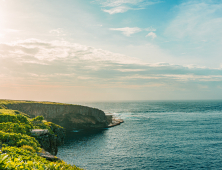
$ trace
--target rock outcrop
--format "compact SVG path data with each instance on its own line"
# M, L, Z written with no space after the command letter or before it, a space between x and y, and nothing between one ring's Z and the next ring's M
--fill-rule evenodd
M55 123L67 129L67 130L71 130L75 128L87 129L88 128L102 128L106 127L110 124L111 118L110 116L107 117L104 112L98 109L88 107L84 106L67 104L56 103L44 102L43 103L39 102L33 102L23 101L25 102L20 101L20 102L11 103L4 105L9 109L17 110L27 114L31 117L42 116L48 121Z
M56 142L56 136L52 134L49 133L45 134L35 135L37 136L31 135L36 138L36 139L39 143L42 146L40 147L47 151L53 155L57 155L58 149Z
M62 146L60 145L64 144L65 135L65 131L64 128L54 127L53 129L53 126L50 126L51 130L51 134L48 129L35 129L31 130L31 136L35 138L39 143L43 149L53 155L57 155L58 150L58 146Z

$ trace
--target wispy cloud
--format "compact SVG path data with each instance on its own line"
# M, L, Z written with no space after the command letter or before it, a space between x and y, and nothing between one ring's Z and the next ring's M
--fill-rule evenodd
M222 82L222 69L215 69L192 67L187 67L176 65L171 65L167 63L163 63L149 64L127 56L91 47L78 44L75 44L63 41L57 41L47 42L34 39L29 39L22 41L17 41L12 43L0 44L0 50L1 54L0 59L0 68L1 76L9 77L13 76L15 79L19 78L36 77L40 78L41 81L60 81L58 77L65 79L71 83L70 76L76 79L87 80L97 80L109 82L115 82L121 80L133 81L133 83L145 83L144 80L151 80L156 83L160 83L174 81L191 81L206 82L213 81Z
M137 63L141 62L137 59L120 54L116 53L112 53L101 49L97 49L92 47L74 43L70 43L66 41L54 41L48 42L37 39L25 39L27 40L23 40L15 41L11 43L5 43L0 44L0 50L2 58L20 58L20 59L29 57L33 61L40 61L45 63L46 64L49 62L62 59L67 60L68 58L79 62L80 60L85 61L106 61L123 64L130 63ZM24 62L21 59L20 62Z
M153 39L157 37L155 33L153 32L151 32L147 34L146 37L151 37Z
M155 33L152 32L157 30L156 29L152 27L146 28L145 29L137 27L125 27L123 28L110 28L110 30L117 31L119 31L123 33L123 35L127 36L131 36L131 35L142 31L146 31L151 32L147 34L146 37L150 36L153 39L157 37Z
M202 63L202 65L213 66L217 67L222 63L221 56L222 50L221 46L222 42L222 17L221 13L222 9L222 1L213 1L203 0L201 1L190 1L181 4L174 8L175 16L169 24L165 30L164 34L167 39L175 47L171 48L170 45L171 51L175 51L176 55L181 55L181 53L186 53L185 57L186 55L186 60L190 60L190 63Z
M158 3L160 3L160 1L155 0L151 1L147 0L97 0L93 2L95 2L99 3L103 8L102 10L110 14L123 13L128 11L129 10L135 10L144 9L146 6L151 5Z
M121 31L124 35L128 36L132 36L130 35L143 31L139 28L137 27L129 28L131 27L127 27L123 28L110 28L110 30L119 31Z
M222 69L218 69L202 68L195 66L190 67L178 65L172 65L168 63L160 63L152 64L146 63L131 57L96 48L64 41L43 41L36 39L30 39L26 40L22 40L9 43L0 43L0 87L16 87L16 88L20 87L25 89L30 88L32 92L38 89L60 88L62 94L66 88L72 88L73 93L76 94L80 89L79 96L81 96L85 91L84 89L94 88L89 93L93 93L96 88L99 92L102 89L116 89L119 95L123 89L137 89L136 93L144 94L144 90L147 92L153 93L154 89L156 94L160 91L185 91L196 91L200 90L199 87L208 87L208 89L217 89L221 87L222 79ZM202 90L206 90L206 88L201 88Z
M178 12L177 16L175 18L170 24L166 30L165 34L178 38L189 38L201 41L214 40L219 40L222 34L222 16L217 14L222 10L222 3L215 3L217 4L208 3L205 1L200 2L198 1L191 1L182 4L175 8Z
M108 13L111 14L119 13L123 13L129 10L129 9L133 9L125 6L120 6L118 7L117 7L109 9L103 9L103 11Z

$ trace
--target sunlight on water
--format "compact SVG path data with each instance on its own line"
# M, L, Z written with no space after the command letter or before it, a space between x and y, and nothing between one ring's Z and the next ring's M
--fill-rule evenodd
M119 126L105 130L89 131L81 131L74 133L68 134L65 145L59 148L59 152L57 156L64 160L68 163L76 165L89 170L94 169L220 169L222 166L221 156L222 150L222 102L218 101L202 102L154 102L96 103L87 103L88 106L96 107L110 113L113 113L126 121Z

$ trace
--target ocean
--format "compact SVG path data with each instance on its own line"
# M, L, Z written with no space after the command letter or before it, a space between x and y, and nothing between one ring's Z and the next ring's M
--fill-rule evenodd
M165 169L222 169L222 101L142 101L138 102L111 102L81 103L84 105L100 109L107 113L112 113L117 117L122 119L126 122L113 128L89 131L77 130L68 134L64 145L59 147L58 157L70 164L74 164L87 170L116 170Z

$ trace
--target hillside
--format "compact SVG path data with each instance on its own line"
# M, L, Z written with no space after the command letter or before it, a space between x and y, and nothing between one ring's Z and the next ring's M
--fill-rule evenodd
M63 144L64 138L64 129L60 126L51 122L44 120L43 116L39 116L32 118L27 114L17 110L12 110L7 108L7 106L19 105L24 102L18 101L11 101L1 100L0 103L0 169L19 170L23 170L25 169L30 170L34 169L49 170L65 170L69 169L72 170L76 170L81 169L75 166L69 165L55 156L57 152L57 146Z

